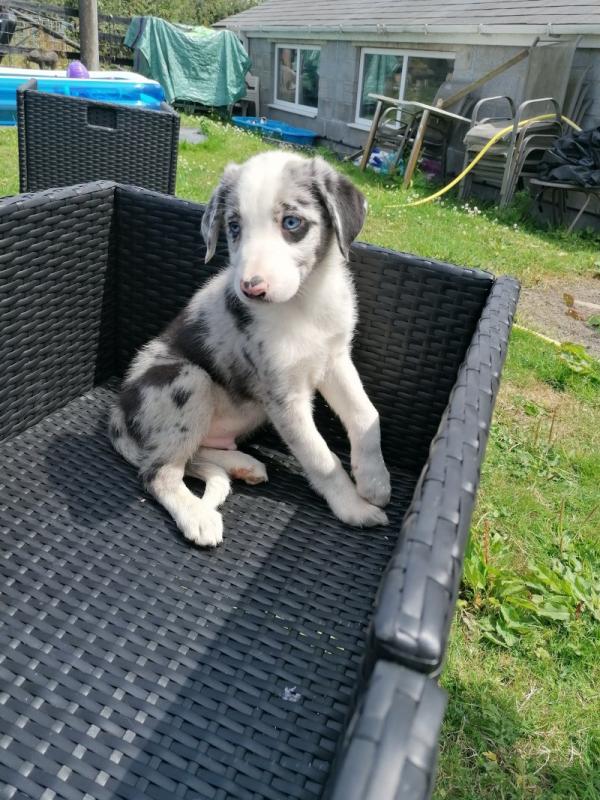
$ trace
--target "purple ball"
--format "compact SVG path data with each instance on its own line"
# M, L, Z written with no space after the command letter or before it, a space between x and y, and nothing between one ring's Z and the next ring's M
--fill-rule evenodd
M76 60L69 63L66 71L66 75L68 78L81 79L89 78L89 73L87 69L82 62Z

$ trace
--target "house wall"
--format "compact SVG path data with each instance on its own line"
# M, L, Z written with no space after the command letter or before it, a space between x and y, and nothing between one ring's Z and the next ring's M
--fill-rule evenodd
M372 41L319 41L308 38L288 42L321 46L319 101L317 117L312 118L274 107L274 63L275 43L286 44L286 38L271 39L254 37L248 33L248 50L253 63L252 72L260 77L261 114L302 127L310 128L343 151L361 147L366 138L367 133L354 127L358 85L361 47L380 46ZM435 43L430 45L403 40L396 43L386 42L385 46L400 49L448 51L455 54L455 80L474 81L490 70L506 61L521 50L522 46L505 46L462 44L452 45ZM487 83L474 94L474 98L497 95L509 95L518 101L528 64L524 60ZM589 65L593 102L585 121L585 127L600 124L600 51L596 49L586 49L577 51L574 67ZM456 169L462 161L459 139L450 150L450 168Z

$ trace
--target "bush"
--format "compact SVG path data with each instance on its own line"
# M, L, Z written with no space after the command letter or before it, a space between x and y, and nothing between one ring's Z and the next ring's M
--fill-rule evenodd
M99 0L99 13L112 14L123 16L154 16L161 17L170 21L196 25L210 25L221 19L249 8L257 4L259 0Z

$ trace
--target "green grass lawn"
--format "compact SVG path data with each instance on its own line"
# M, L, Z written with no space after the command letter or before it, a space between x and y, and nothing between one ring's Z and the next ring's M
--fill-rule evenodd
M450 698L442 739L436 800L515 800L522 798L596 800L600 797L600 377L600 365L578 353L563 352L527 332L516 329L513 335L486 459L448 658L442 679ZM408 195L376 175L364 175L350 165L341 167L366 193L371 211L361 239L424 256L514 275L528 286L549 276L591 274L598 270L598 241L589 236L542 232L524 220L520 205L499 216L495 211L466 210L451 201L414 208L401 207L411 196L423 196L432 190L420 185ZM258 137L203 119L206 143L180 146L177 194L185 198L205 202L228 161L240 161L268 147ZM0 131L0 196L18 191L15 130Z

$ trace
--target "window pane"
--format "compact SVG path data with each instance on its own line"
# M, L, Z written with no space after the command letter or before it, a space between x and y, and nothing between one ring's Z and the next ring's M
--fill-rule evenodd
M448 75L454 68L454 59L428 58L409 56L408 63L407 78L405 88L404 99L417 101L429 104L433 103L436 93Z
M314 107L318 107L319 71L320 50L300 50L300 73L299 104Z
M369 92L399 98L403 64L403 55L364 54L363 80L361 90L361 99L359 113L359 117L369 119L373 117L377 101L373 100L368 97Z
M277 51L278 56L277 73L278 78L277 83L277 99L283 101L295 103L296 99L297 56L298 52L295 48L279 48Z

